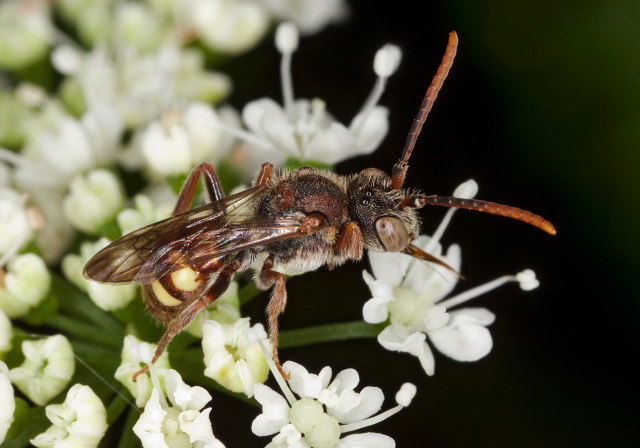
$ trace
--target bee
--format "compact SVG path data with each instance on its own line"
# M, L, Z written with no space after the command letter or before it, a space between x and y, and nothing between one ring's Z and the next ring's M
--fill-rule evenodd
M393 168L391 176L376 168L368 168L356 174L346 176L307 166L291 171L274 172L271 164L265 162L250 189L226 197L214 168L210 163L200 164L191 172L183 186L171 217L125 235L97 253L84 267L83 276L89 280L109 284L136 283L141 285L143 298L150 313L167 326L154 354L153 363L162 354L174 336L183 330L200 312L224 293L236 273L255 267L254 281L261 290L272 290L266 311L275 364L282 371L278 357L278 318L287 304L286 276L280 272L299 273L315 270L323 266L333 268L351 260L361 260L366 249L385 252L401 252L423 261L449 267L443 262L410 243L420 232L420 218L417 210L428 204L475 210L505 216L529 223L551 234L557 233L550 222L528 211L484 201L423 194L414 189L403 188L409 159L421 129L454 60L458 42L457 34L452 32L441 64L427 91L409 132L401 157ZM210 202L189 211L200 177ZM133 376L146 372L146 367Z

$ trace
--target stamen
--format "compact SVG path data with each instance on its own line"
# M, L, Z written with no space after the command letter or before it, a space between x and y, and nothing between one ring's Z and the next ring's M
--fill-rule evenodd
M292 119L294 112L294 100L291 70L291 61L293 52L297 49L299 37L297 28L292 22L285 22L280 25L276 31L275 40L276 46L278 50L282 55L281 66L280 66L282 90L283 94L284 109L288 117Z
M399 47L391 44L385 44L376 54L374 61L374 71L378 77L372 91L357 115L354 118L350 126L351 132L358 133L361 127L370 113L378 103L385 89L388 78L396 71L400 63L402 54Z
M457 209L451 209L448 210L439 226L432 236L424 251L430 253L435 247L435 246L440 240L451 220L452 216ZM472 179L471 179L461 184L454 190L453 197L468 199L474 198L478 191L478 184Z
M531 290L538 286L539 284L535 277L535 273L531 270L526 270L515 275L506 275L455 296L441 302L437 305L443 306L449 309L452 307L484 294L505 284L511 282L518 282L523 290Z
M263 354L276 381L280 387L290 406L293 406L297 401L295 397L289 388L286 382L275 365L273 361L272 356L266 348L263 342L259 339L258 344Z
M408 406L415 395L416 391L416 386L410 383L405 383L396 395L397 406L377 415L355 423L344 425L340 425L340 432L344 434L345 433L355 431L378 423L385 420L400 411L405 407Z

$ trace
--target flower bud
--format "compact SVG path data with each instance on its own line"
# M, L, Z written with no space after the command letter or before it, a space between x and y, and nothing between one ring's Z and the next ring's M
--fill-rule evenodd
M92 243L87 241L81 245L80 254L70 254L64 257L62 261L62 270L66 278L76 285L82 290L87 292L90 298L97 306L106 311L120 309L129 304L136 294L137 287L135 284L113 285L96 283L85 279L82 274L83 269L88 260L101 249L107 246L111 242L106 238L102 238Z
M8 317L13 318L21 317L27 314L30 309L38 305L46 296L50 290L51 277L43 260L37 255L31 253L27 253L16 257L8 264L7 272L4 276L3 284L0 284L0 308L4 310Z
M63 209L65 217L70 224L77 229L90 234L97 234L100 230L101 226L113 218L124 205L125 199L123 191L118 178L108 170L97 169L90 172L85 176L79 175L74 178L70 185L70 191L63 201Z
M0 3L0 66L12 70L18 70L26 67L45 57L50 42L53 35L48 2L35 0L33 1L5 1Z
M32 401L37 405L42 406L65 389L75 370L75 362L72 347L68 340L63 335L56 335L36 341L23 341L22 348L25 358L21 366L13 369L9 373L12 382Z
M54 424L44 432L30 441L34 446L45 448L61 446L84 448L96 448L107 430L107 412L100 398L86 385L76 384L68 390L64 403L57 405L50 405L46 407L47 418Z
M14 391L10 381L8 368L4 362L0 361L0 402L3 406L0 406L0 445L4 441L6 434L14 419L15 406Z

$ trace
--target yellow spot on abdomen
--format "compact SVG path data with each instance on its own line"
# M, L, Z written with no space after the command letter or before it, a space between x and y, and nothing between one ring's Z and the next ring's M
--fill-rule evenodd
M166 306L179 306L183 302L170 295L168 291L162 286L159 280L157 280L150 284L154 294L159 301Z
M176 288L181 290L188 291L193 291L197 289L201 285L201 281L197 272L192 269L188 267L184 267L170 274L172 282Z

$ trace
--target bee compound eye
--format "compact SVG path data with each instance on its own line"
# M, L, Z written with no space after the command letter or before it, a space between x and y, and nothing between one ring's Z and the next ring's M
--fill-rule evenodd
M399 252L408 246L409 234L404 222L397 218L393 217L382 217L377 220L375 224L377 237L382 244L385 251L390 252Z

